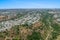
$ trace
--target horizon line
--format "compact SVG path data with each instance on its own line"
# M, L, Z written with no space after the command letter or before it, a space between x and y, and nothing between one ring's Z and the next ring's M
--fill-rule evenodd
M0 8L1 9L60 9L60 8Z

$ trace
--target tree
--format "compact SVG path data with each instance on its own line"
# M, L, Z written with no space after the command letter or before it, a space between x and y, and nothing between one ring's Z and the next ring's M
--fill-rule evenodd
M28 35L27 38L29 40L43 40L39 32L37 32L33 31L32 35Z

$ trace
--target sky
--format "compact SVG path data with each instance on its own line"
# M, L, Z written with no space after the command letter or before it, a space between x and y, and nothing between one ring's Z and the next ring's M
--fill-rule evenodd
M8 9L21 8L60 8L60 0L0 0L0 9Z

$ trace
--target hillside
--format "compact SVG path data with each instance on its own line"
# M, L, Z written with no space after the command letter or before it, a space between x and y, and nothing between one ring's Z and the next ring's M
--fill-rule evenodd
M16 16L17 18L6 20L0 22L0 40L60 40L60 24L59 21L57 20L59 17L56 17L54 15L57 15L58 16L57 14L54 13L54 11L57 13L55 9L53 10L52 9L37 9L37 10L36 9L34 10L32 9L27 10L25 9L25 12L24 12L24 10L22 12L23 14L18 13L19 15ZM53 14L48 12L50 12L53 11ZM20 10L19 10L20 11ZM26 14L25 13L26 13ZM24 14L25 14L25 15Z

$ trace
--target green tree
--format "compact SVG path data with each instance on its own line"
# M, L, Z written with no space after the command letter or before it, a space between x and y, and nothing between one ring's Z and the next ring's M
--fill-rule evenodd
M32 34L33 35L29 35L27 36L28 40L43 40L43 39L40 34L40 33L34 31Z

